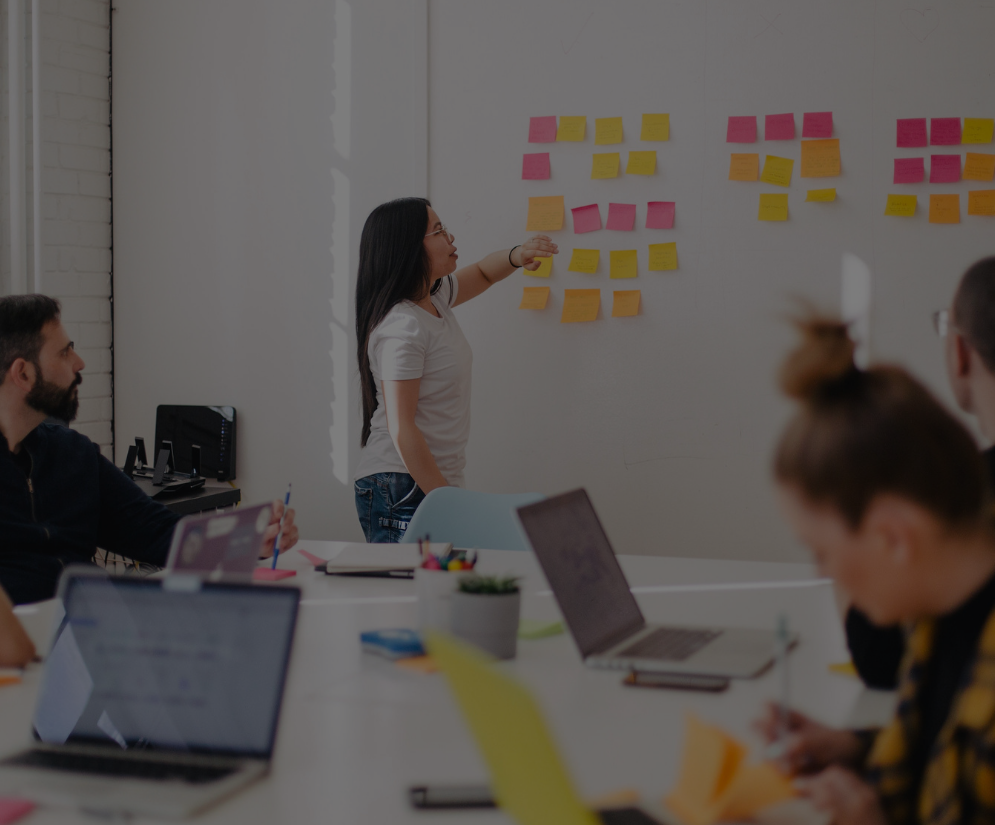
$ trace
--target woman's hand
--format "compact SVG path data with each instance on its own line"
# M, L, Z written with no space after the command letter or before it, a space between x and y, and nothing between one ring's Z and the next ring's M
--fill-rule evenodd
M279 530L280 536L279 548L281 553L285 552L293 547L299 539L299 531L295 523L295 509L287 508L281 531L280 521L284 513L284 502L279 500L274 500L271 511L270 522L262 538L259 553L259 558L269 558L273 556L274 541Z
M536 259L551 256L558 253L558 246L546 235L536 235L515 249L512 254L512 258L518 261L518 266L530 271L534 271L539 268L541 261Z
M796 781L796 786L802 794L810 799L816 808L831 813L831 825L888 825L875 790L850 770L837 766L831 766L814 777Z
M805 774L814 773L835 764L855 764L860 757L862 746L858 737L850 731L834 729L816 722L797 712L790 711L787 719L788 731L783 741L783 747L775 762L782 771L789 774ZM778 741L781 735L779 705L768 703L763 714L753 725L768 744Z

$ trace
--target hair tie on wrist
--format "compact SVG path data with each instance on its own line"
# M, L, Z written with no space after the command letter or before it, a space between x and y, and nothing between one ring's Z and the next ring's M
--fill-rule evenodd
M515 249L519 248L522 245L517 245L509 251L508 256L509 264L516 268L521 268L514 264L512 260L511 255Z

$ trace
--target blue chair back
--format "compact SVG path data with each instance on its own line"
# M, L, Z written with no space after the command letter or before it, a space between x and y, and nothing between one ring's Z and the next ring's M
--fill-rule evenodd
M467 490L455 487L441 487L430 492L417 508L401 540L402 543L415 543L427 534L433 542L451 542L455 547L509 550L530 550L520 532L514 512L516 508L544 500L544 496L536 493L498 494Z

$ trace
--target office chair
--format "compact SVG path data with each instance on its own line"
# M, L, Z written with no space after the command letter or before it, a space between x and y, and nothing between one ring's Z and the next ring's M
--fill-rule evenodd
M514 550L526 550L530 549L520 532L514 512L516 508L542 500L544 496L536 493L496 494L467 490L455 487L441 487L430 492L416 510L401 540L402 543L414 543L428 534L433 542L451 542L455 547L468 548Z

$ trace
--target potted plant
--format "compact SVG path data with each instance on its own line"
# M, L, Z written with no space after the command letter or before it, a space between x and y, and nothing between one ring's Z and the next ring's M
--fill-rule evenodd
M453 634L485 650L500 659L514 658L516 654L521 596L517 577L505 577L472 575L462 579L451 599L451 629Z

